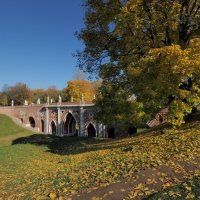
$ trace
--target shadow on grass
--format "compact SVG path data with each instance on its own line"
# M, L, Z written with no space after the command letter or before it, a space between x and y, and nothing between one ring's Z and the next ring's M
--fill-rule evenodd
M151 137L165 134L166 132L165 130L169 128L169 124L166 124L159 127L157 127L153 129L149 129L141 133L136 134L128 137L130 138L134 138L135 136L135 139L127 141L122 138L110 139L95 138L85 137L58 137L50 135L38 134L34 134L30 136L18 138L12 141L12 145L21 144L31 144L41 146L46 146L49 150L48 149L49 152L61 155L78 154L86 152L101 150L110 149L121 148L121 150L127 152L127 151L131 151L134 147L134 145L140 145L142 142L141 137ZM185 130L193 128L197 128L200 126L198 121L195 122L186 124L178 129L182 130L186 131Z
M49 148L48 152L49 152L61 155L79 154L81 153L100 150L118 148L122 148L122 150L126 151L125 144L125 142L120 139L110 139L94 138L84 137L86 138L80 137L67 137L69 136L62 137L58 137L50 135L38 134L33 134L33 135L25 137L21 137L16 139L12 141L12 145L21 144L31 144L39 146L45 146Z

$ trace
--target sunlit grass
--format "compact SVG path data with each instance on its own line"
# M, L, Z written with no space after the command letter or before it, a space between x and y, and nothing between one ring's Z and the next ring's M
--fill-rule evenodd
M32 131L27 131L27 130L20 127L14 123L13 122L11 118L5 115L1 114L0 115L0 138L6 136L14 135L19 134L23 135L24 134L30 133Z
M6 199L13 199L17 198L26 199L46 198L52 193L58 196L69 196L80 192L84 192L119 181L132 177L134 173L143 169L154 167L162 164L166 164L172 158L186 159L188 160L200 154L200 124L197 120L178 129L167 128L161 131L159 130L131 137L119 139L104 139L69 137L60 138L41 134L30 134L30 136L22 137L16 139L10 138L12 145L2 146L0 141L0 196ZM10 120L6 126L15 126ZM21 127L17 133L15 128L16 134L21 133ZM4 136L7 137L6 132L4 128ZM11 129L8 129L8 136L11 132ZM1 139L5 138L1 135Z

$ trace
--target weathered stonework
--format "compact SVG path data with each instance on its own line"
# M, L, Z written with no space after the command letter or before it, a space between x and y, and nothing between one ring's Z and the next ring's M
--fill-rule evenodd
M74 103L72 102L70 103L49 104L37 105L12 106L6 107L0 107L0 112L11 116L17 119L22 124L27 127L31 127L35 130L39 132L44 132L44 134L52 134L58 136L64 136L66 135L71 136L75 135L85 137L83 136L100 137L106 137L106 127L99 123L94 119L95 109L94 104L90 103Z

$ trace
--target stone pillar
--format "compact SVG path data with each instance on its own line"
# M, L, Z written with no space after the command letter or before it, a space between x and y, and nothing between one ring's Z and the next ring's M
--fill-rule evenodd
M82 94L81 97L81 103L84 104L84 94Z
M81 106L79 109L79 136L85 136L84 123L84 108Z
M47 98L47 105L49 105L49 95Z
M60 136L61 136L61 119L60 121L61 117L61 113L60 108L59 106L57 109L57 135Z
M102 136L104 137L108 137L105 135L107 134L106 131L106 126L104 124L103 127L101 128L103 128L102 132Z
M59 105L63 104L62 103L62 98L59 94Z
M102 137L102 124L98 122L97 123L97 137Z
M45 115L45 133L48 134L49 132L49 111L47 107L46 106Z
M40 98L38 98L37 103L39 106L41 103Z

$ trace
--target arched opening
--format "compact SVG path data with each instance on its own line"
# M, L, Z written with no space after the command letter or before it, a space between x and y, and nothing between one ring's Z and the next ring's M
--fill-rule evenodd
M129 127L128 131L129 135L132 135L137 133L137 128L135 127Z
M41 131L44 132L44 120L41 120Z
M51 124L51 131L52 135L55 135L56 133L56 125L54 121L52 121Z
M23 124L23 118L21 118L21 124Z
M159 118L159 122L160 124L163 123L163 117L160 113Z
M35 121L33 117L29 117L29 121L30 127L35 128Z
M69 112L66 118L66 120L64 124L64 134L69 135L77 135L76 125L76 121L72 114L70 113Z
M88 137L96 137L96 131L93 125L93 124L90 123L87 129L88 133Z
M115 128L112 127L107 129L108 137L109 138L115 138Z

